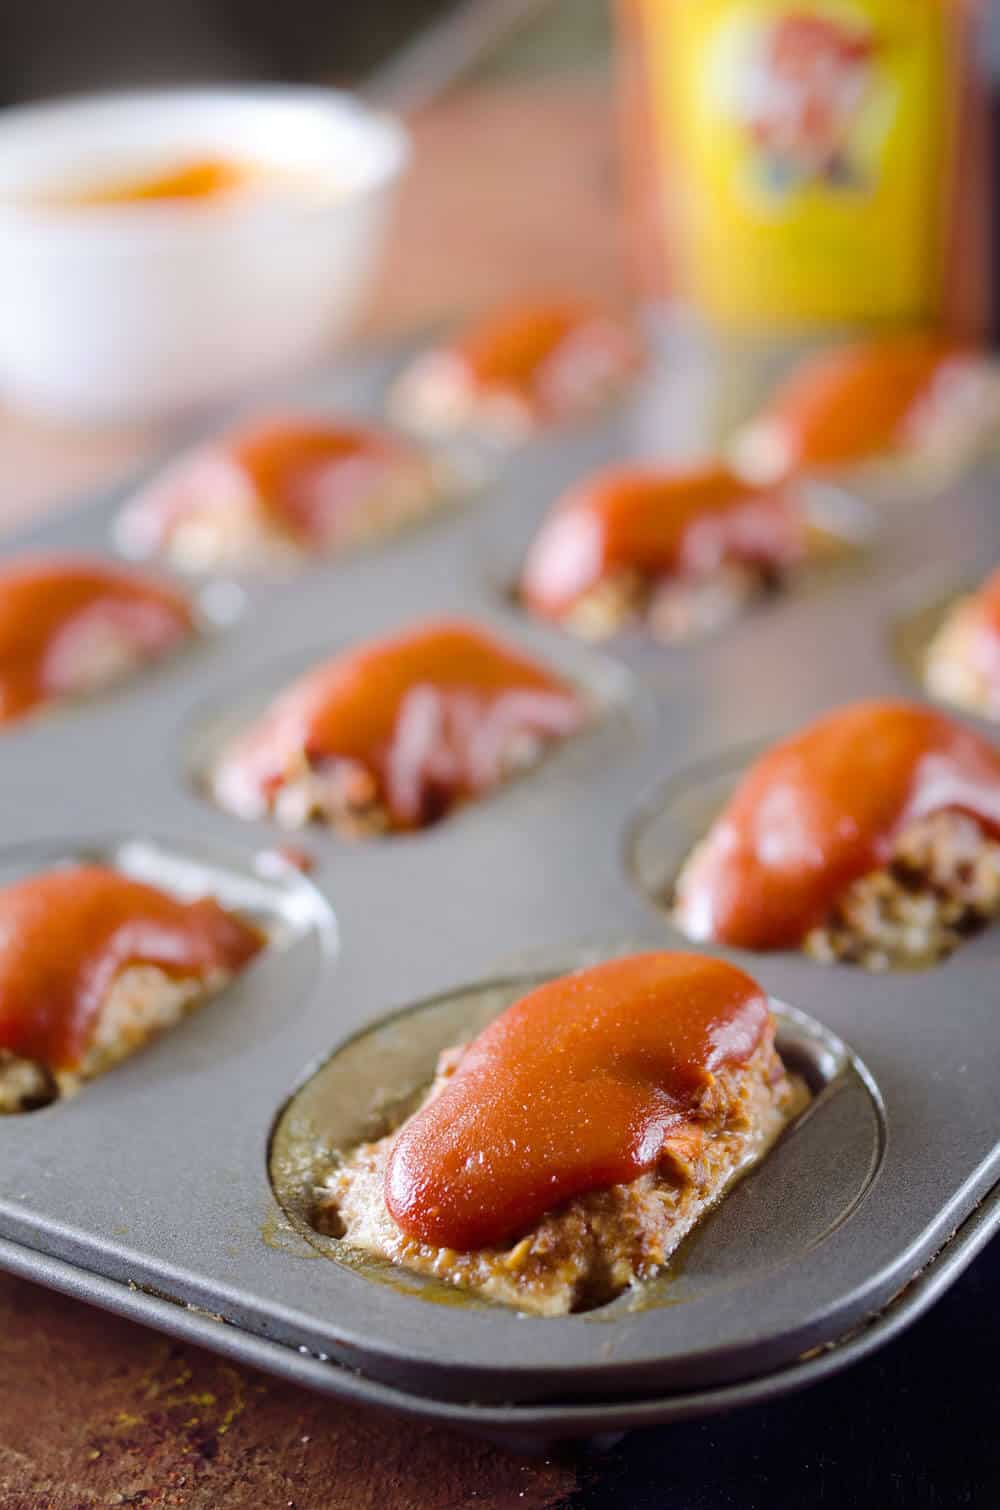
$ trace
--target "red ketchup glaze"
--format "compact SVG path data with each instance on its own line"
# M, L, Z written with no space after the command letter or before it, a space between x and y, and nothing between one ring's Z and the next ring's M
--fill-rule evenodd
M480 793L498 780L497 762L506 739L521 730L559 738L578 729L586 714L582 700L569 685L473 625L448 620L426 624L399 635L382 639L323 664L294 683L221 762L222 782L261 795L279 787L286 771L303 753L315 763L338 757L357 761L375 777L382 797L399 827L415 826L424 820L430 798L439 807Z
M94 1033L106 993L121 970L133 965L155 965L174 977L203 977L220 968L232 972L242 969L264 947L261 933L224 910L213 898L184 902L105 866L83 865L44 872L0 890L0 1048L58 1070L72 1070L81 1063Z
M968 351L939 339L917 336L852 344L804 362L777 391L761 419L778 425L789 448L788 467L828 465L864 460L905 445L911 420L945 364L970 355Z
M475 323L459 336L447 351L461 364L471 384L480 389L503 389L547 408L546 370L574 345L601 352L603 365L620 369L623 375L638 364L638 352L634 341L625 328L604 312L582 300L564 300L528 303L499 311Z
M527 605L538 615L558 618L615 569L630 568L655 576L695 576L710 572L727 560L785 568L801 558L805 550L805 525L799 508L786 488L754 488L720 466L680 472L651 466L608 469L571 490L554 508L529 552L522 575L521 594Z
M856 879L888 861L896 836L908 823L943 810L959 810L974 816L992 835L1000 835L1000 753L978 735L928 708L902 702L870 701L833 712L772 749L751 767L689 866L677 903L677 920L691 937L762 950L796 946L810 929L822 922L839 896Z
M767 999L750 976L723 962L683 953L653 953L606 963L543 985L508 1008L467 1046L451 1081L398 1132L385 1175L385 1198L392 1217L408 1235L424 1243L466 1250L496 1244L527 1230L547 1212L583 1192L631 1181L659 1164L674 1140L687 1147L697 1123L700 1099L720 1069L745 1064L760 1043L770 1017Z
M190 606L178 592L136 574L84 557L24 557L0 571L0 724L13 721L47 700L75 692L79 674L74 649L108 633L129 643L143 659L156 657L190 635L194 627Z
M248 503L305 546L325 543L336 531L337 517L364 504L391 469L415 459L416 453L404 440L376 428L353 424L278 417L249 423L197 451L174 467L139 500L130 515L129 529L144 550L156 550L168 543L172 530L192 513L232 506L233 502Z

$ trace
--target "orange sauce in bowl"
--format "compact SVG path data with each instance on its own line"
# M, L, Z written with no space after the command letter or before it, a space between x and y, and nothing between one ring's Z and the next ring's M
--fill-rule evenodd
M47 198L46 202L69 208L96 208L146 202L214 199L245 189L262 175L260 168L232 159L208 156L181 161L146 175L138 175L102 181L89 188Z
M33 207L59 212L173 206L205 206L246 198L252 194L279 189L296 190L317 198L334 187L321 172L312 172L307 168L287 168L222 154L180 156L151 165L148 169L74 178L28 194L25 201Z

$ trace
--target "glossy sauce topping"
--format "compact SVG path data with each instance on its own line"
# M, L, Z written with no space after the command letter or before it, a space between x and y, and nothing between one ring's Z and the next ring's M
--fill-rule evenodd
M473 625L443 620L379 641L324 664L295 683L223 760L223 778L253 792L268 792L303 755L317 763L335 757L357 761L376 778L379 793L401 827L427 821L428 811L477 794L496 782L505 744L522 732L558 737L572 732L584 720L583 702L569 686Z
M526 304L491 315L468 328L449 349L460 362L477 388L510 390L535 401L543 396L539 388L546 366L558 357L561 349L579 341L600 346L606 356L617 356L623 373L638 360L632 341L625 330L606 314L582 301L567 300L545 303Z
M284 531L306 544L327 540L336 527L337 516L362 505L373 496L392 468L412 463L417 455L403 440L372 427L278 418L250 424L187 458L161 480L137 504L129 527L145 549L157 549L168 541L172 529L193 514L234 507L259 511Z
M697 1122L702 1099L720 1069L745 1064L760 1043L770 1019L768 1001L751 977L726 963L688 954L654 953L613 961L546 984L510 1006L467 1047L450 1082L403 1126L395 1140L386 1171L385 1194L390 1214L409 1236L431 1245L470 1249L499 1243L528 1229L547 1212L575 1196L635 1178L658 1165L673 1140L683 1140Z
M908 425L944 365L962 355L961 349L940 340L917 336L848 346L804 363L777 392L762 419L779 426L788 448L788 466L826 465L867 459L897 448L906 442Z
M136 658L153 658L189 635L193 629L191 610L180 594L138 575L86 558L40 558L26 557L0 571L0 723L11 721L50 699L71 694L100 679L96 666L97 660L120 649L134 651Z
M608 470L572 490L555 508L533 544L526 561L521 584L522 598L538 614L559 617L611 572L629 567L649 575L702 575L730 560L787 567L803 555L806 534L801 513L787 490L752 488L721 467L685 472L636 467Z
M132 965L155 965L172 976L202 978L217 970L240 971L263 947L263 936L209 898L187 903L107 867L85 865L45 872L0 890L0 1048L55 1069L73 1069L82 1061L94 1033L107 992L120 972Z
M758 949L792 947L825 918L840 895L855 880L888 861L896 837L908 823L942 810L959 810L979 819L990 834L1000 834L1000 753L979 736L942 715L915 704L872 701L837 710L771 750L753 765L688 866L676 902L676 918L690 937Z

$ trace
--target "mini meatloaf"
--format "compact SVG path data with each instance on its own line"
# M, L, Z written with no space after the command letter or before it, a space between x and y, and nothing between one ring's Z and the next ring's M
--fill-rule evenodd
M534 302L502 309L472 323L451 341L421 356L397 381L392 400L393 414L407 427L431 434L470 432L501 443L520 441L537 429L591 413L626 385L641 362L635 338L619 320L581 300L560 299Z
M809 535L793 485L787 482L765 489L746 484L725 468L714 466L684 471L646 466L609 469L575 487L556 504L528 553L520 583L520 598L530 611L587 638L603 638L637 623L658 641L679 641L705 634L739 615L752 602L780 586L789 571L803 560L809 547Z
M224 987L263 948L263 934L207 897L188 903L106 866L88 864L53 868L0 890L0 1114L24 1111L74 1092L83 1083L113 1067Z
M960 599L951 609L927 649L925 664L925 684L934 695L987 719L1000 720L1000 569L996 569L977 591Z
M162 555L181 568L195 570L219 567L264 568L311 556L325 556L394 531L442 502L443 487L435 463L413 444L386 431L354 422L328 422L312 417L278 417L249 422L181 458L128 505L118 526L122 546L135 556Z
M524 1312L552 1317L600 1305L656 1274L698 1220L764 1154L805 1098L792 1083L774 1046L775 1024L766 998L749 976L729 965L699 956L663 953L618 960L551 982L514 1003L469 1044L443 1053L435 1081L421 1106L396 1132L351 1151L321 1179L313 1207L316 1228L359 1250Z
M226 809L248 820L270 815L291 828L317 820L351 837L424 827L440 818L457 805L480 796L511 775L537 762L547 747L577 730L585 719L584 701L568 684L472 624L446 620L423 625L344 654L306 674L281 695L264 715L222 752L210 779L214 798Z
M191 609L182 595L144 576L90 558L33 556L14 559L0 570L0 724L9 723L53 703L86 696L127 677L143 665L171 653L195 632Z
M805 361L776 392L764 412L735 435L730 452L737 471L755 482L770 482L801 469L832 469L891 457L912 456L934 461L966 460L1000 438L1000 367L981 352L921 334L845 345Z
M978 735L926 707L899 702L865 702L834 712L772 749L752 766L703 842L694 849L677 882L673 898L674 918L689 937L757 950L801 948L818 960L857 963L871 970L932 965L1000 914L1000 753Z

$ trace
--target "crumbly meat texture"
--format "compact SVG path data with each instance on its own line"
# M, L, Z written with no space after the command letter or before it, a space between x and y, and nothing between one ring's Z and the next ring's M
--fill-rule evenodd
M311 548L263 506L249 486L206 499L204 505L192 506L173 524L161 552L181 570L202 571L226 566L258 571L290 565L311 554L326 555L352 548L392 535L443 504L448 494L447 482L436 465L416 456L388 467L379 484L357 504L343 510L328 538ZM134 524L127 514L122 528L125 542L141 538L140 499Z
M390 413L401 426L428 435L446 435L467 432L480 435L499 444L514 445L528 438L539 422L531 404L515 391L489 388L482 390L468 380L463 364L447 351L433 351L418 360L396 383L390 396Z
M330 1172L317 1191L313 1215L317 1229L371 1255L526 1313L552 1317L595 1307L652 1277L706 1211L719 1201L731 1183L760 1159L807 1098L803 1088L790 1080L769 1036L745 1067L719 1073L699 1110L698 1133L670 1151L659 1167L633 1181L585 1194L546 1214L537 1225L506 1246L462 1252L411 1240L395 1223L384 1201L384 1175L394 1133L360 1147ZM462 1049L450 1049L441 1058L428 1100L438 1094L458 1065Z
M49 1070L46 1066L0 1049L0 1114L18 1113L75 1093L86 1082L107 1071L143 1047L149 1041L177 1025L180 1020L224 988L232 978L230 972L219 970L206 977L175 978L153 965L135 965L120 972L110 988L97 1019L96 1028L83 1061L73 1070Z
M982 717L993 720L1000 720L1000 684L986 676L977 663L974 647L979 630L974 610L973 600L966 598L956 604L936 633L927 649L924 666L924 675L927 688L934 696Z
M392 830L396 826L389 808L383 800L376 777L361 761L335 757L312 761L303 751L285 772L261 812L250 812L232 801L227 782L216 778L212 784L213 796L220 806L247 818L270 817L287 829L299 829L312 824L324 825L349 839L373 838ZM550 745L559 741L527 730L513 732L500 758L498 785L528 770L540 761ZM452 805L443 799L441 809L427 812L422 818L425 825L436 820Z
M562 627L586 640L601 641L635 626L660 644L684 644L712 634L743 616L754 604L785 591L796 569L764 562L722 561L714 570L698 574L657 577L626 566L610 572L574 603L560 620ZM856 547L848 538L810 519L806 532L805 565L838 561Z
M398 379L390 394L389 411L402 427L425 434L442 436L465 432L498 445L518 445L549 422L582 416L600 409L625 389L634 376L634 363L621 360L620 354L603 352L600 340L595 346L592 336L585 331L571 340L562 354L549 360L554 369L558 399L552 414L535 396L504 384L481 385L470 378L461 359L447 349L430 351L420 358Z
M561 619L562 626L581 637L596 641L610 637L635 624L660 643L683 643L709 634L742 615L754 602L780 589L785 577L780 570L747 563L726 562L713 571L699 576L656 579L626 567L609 574L576 602Z
M0 1050L0 1115L14 1114L34 1109L55 1100L59 1093L54 1078L44 1066L34 1061L22 1058L4 1050Z
M144 650L128 632L112 623L96 621L84 628L75 630L71 648L61 651L59 667L63 698L82 698L95 694L131 676L146 663L158 658L157 654Z
M941 812L911 824L899 837L887 865L853 882L823 925L812 930L804 939L804 951L821 962L852 962L873 971L930 966L946 958L967 938L1000 916L1000 843L990 838L975 819L958 812Z
M165 658L179 647L175 644L154 652L142 647L127 630L111 622L96 620L84 627L75 628L71 641L60 648L57 666L58 689L45 697L29 711L37 716L94 696L128 680L145 667Z

